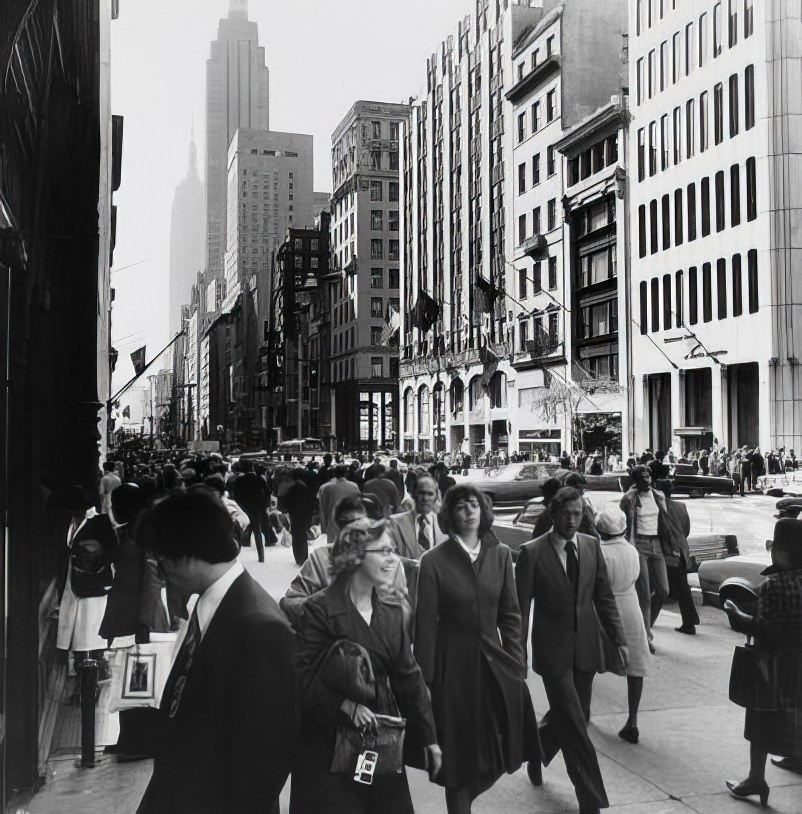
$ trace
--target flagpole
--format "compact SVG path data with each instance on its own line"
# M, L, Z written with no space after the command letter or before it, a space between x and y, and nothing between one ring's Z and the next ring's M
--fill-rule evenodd
M184 330L178 332L174 338L158 353L130 380L113 396L107 400L107 407L109 407L125 392L135 383L156 360L175 343L180 336L184 334Z

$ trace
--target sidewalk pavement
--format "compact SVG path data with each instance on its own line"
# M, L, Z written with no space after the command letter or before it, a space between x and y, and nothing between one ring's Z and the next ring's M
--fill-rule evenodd
M590 734L596 747L613 814L745 814L758 806L731 798L724 785L726 779L742 780L748 772L748 744L743 738L743 710L728 702L728 683L732 649L744 638L730 630L723 613L710 607L700 608L702 623L695 638L674 632L680 620L668 607L661 615L655 628L656 655L652 672L646 678L639 721L640 743L633 746L616 737L626 718L626 681L612 674L598 676L594 686ZM90 814L113 811L117 814L134 813L152 770L149 761L120 764L108 757L95 769L77 769L69 759L52 760L47 784L29 804L8 809L16 814ZM475 814L530 814L577 811L577 803L560 754L544 772L544 786L533 789L524 769L503 779L473 804ZM244 549L241 559L248 570L275 598L281 595L297 569L290 549L267 548L265 564L258 564L254 549ZM795 814L802 812L802 776L768 766L767 780L771 788L768 811ZM410 785L417 814L441 814L445 809L443 790L429 783L423 772L410 770ZM548 707L540 679L530 673L529 683L538 716ZM289 793L286 787L282 796L282 812L288 811Z

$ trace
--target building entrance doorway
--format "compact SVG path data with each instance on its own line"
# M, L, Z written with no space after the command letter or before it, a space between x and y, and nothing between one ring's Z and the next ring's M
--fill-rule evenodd
M669 373L648 375L647 380L647 397L649 430L648 437L650 449L666 451L671 445L671 377Z
M759 444L759 369L757 363L734 364L727 367L728 385L728 411L731 449L746 445L753 446Z

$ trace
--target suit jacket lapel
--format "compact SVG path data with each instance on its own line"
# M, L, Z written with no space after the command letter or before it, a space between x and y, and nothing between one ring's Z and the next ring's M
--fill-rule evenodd
M569 584L568 576L555 546L556 535L553 530L548 533L547 545L550 550L550 558L552 562L552 567L557 569L565 583Z

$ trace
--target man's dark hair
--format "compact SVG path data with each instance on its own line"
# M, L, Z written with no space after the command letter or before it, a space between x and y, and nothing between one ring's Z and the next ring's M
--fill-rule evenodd
M544 481L541 487L541 492L543 499L544 505L548 506L554 496L562 487L561 481L557 478L552 477Z
M325 466L330 466L332 462L333 459L331 454L326 452L323 456L322 460L323 460Z
M111 493L111 508L115 519L120 525L132 522L145 507L147 503L147 496L135 483L124 483Z
M158 502L148 511L142 515L138 527L138 537L142 546L167 559L176 560L186 557L195 557L211 564L229 562L235 559L238 553L231 516L216 493L207 487L198 485L186 492L174 494Z
M341 528L343 525L343 519L346 515L355 511L363 511L367 516L367 511L362 497L358 495L350 495L340 500L336 506L333 517L335 525Z
M374 477L381 477L386 475L387 469L383 464L378 463L374 465Z
M238 463L240 467L241 472L248 473L252 471L252 462L247 459L240 459Z
M636 486L641 483L642 483L645 475L651 476L652 473L650 468L643 464L634 467L631 474L632 481Z
M114 472L116 467L115 462L111 461L107 461L103 463L103 472Z
M417 476L410 492L413 496L417 491L419 484L424 480L428 481L432 483L436 492L438 489L438 483L436 478L434 475L426 473Z
M587 480L583 474L575 472L572 472L565 477L564 485L567 487L571 487L576 488L580 487L584 488L587 484Z
M549 511L552 516L558 514L567 503L575 501L582 501L582 496L578 490L569 486L564 486L558 490L549 503Z
M346 477L348 471L347 467L343 464L337 464L334 468L334 474L336 478L341 479Z
M223 475L215 473L204 478L203 481L204 485L212 489L219 494L223 495L225 491L225 481Z

